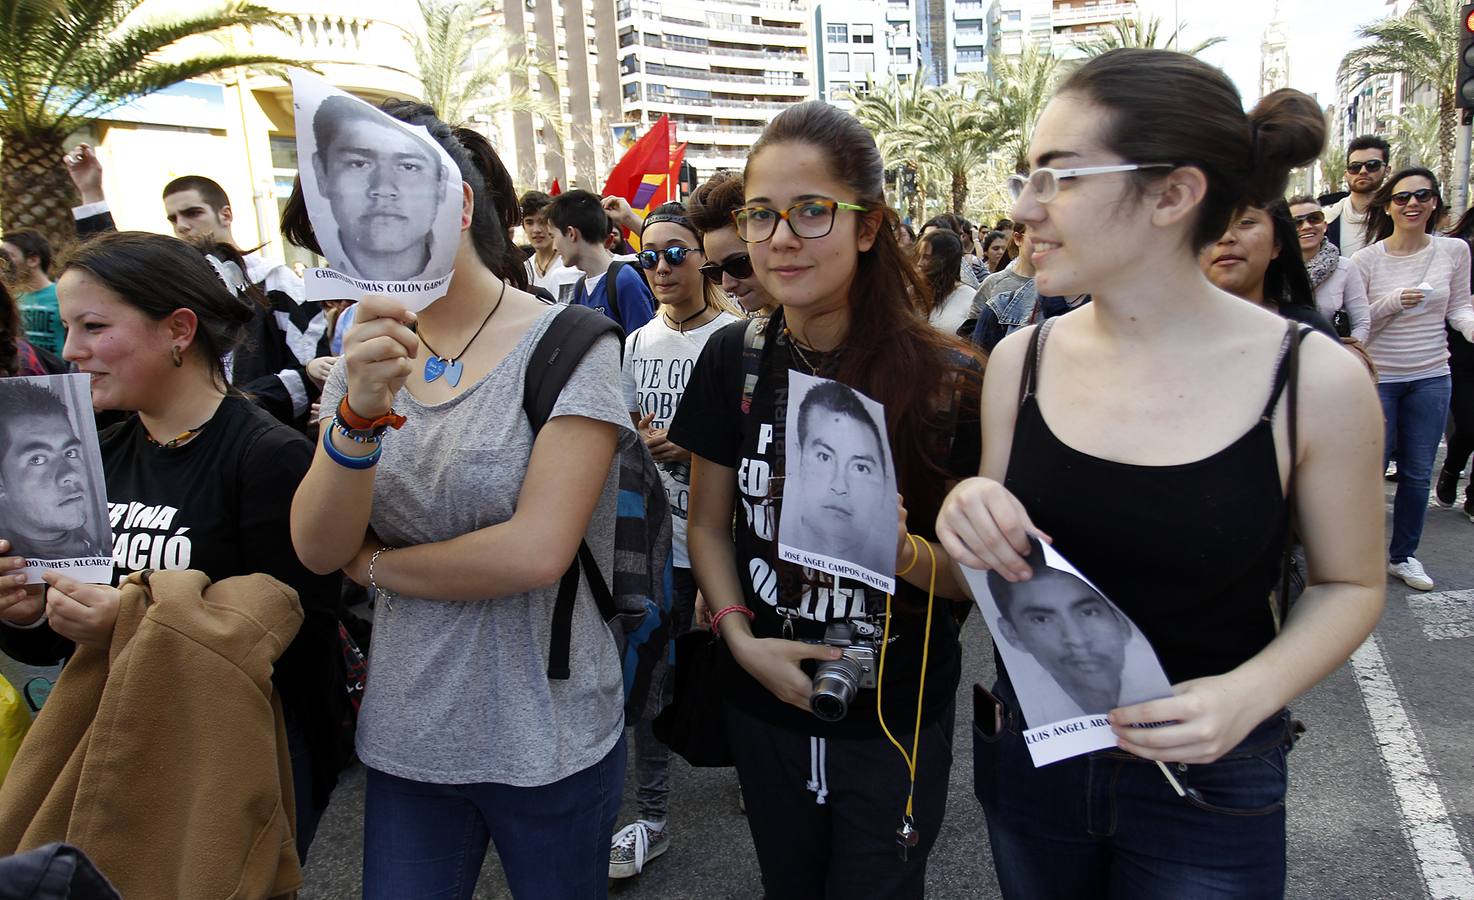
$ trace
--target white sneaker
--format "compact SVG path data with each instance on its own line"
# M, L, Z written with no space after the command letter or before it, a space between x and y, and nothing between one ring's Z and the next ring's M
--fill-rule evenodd
M639 820L619 831L613 838L610 854L609 877L613 879L629 878L640 873L647 862L663 854L668 849L670 842L668 831L663 825L659 826L646 820Z
M1434 589L1434 582L1428 575L1421 564L1416 558L1408 557L1403 563L1389 563L1388 572L1392 575L1399 578L1410 587L1418 590L1427 591Z

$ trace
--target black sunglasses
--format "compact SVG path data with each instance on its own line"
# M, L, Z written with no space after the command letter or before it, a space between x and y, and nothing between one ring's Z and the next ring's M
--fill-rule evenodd
M1326 219L1324 213L1320 211L1314 211L1309 213L1294 216L1293 218L1297 228L1308 223L1308 224L1317 226L1325 223Z
M1346 171L1351 174L1360 174L1364 167L1368 174L1375 174L1380 171L1385 167L1386 163L1380 160L1371 160L1363 162L1354 162L1346 164Z
M749 254L740 254L722 262L709 262L699 267L700 273L709 281L717 285L721 284L724 271L735 279L742 279L750 277L754 272Z
M1421 203L1426 203L1433 199L1437 196L1436 192L1431 189L1424 188L1413 191L1403 191L1392 194L1390 198L1393 204L1399 206L1403 206L1407 204L1410 199L1415 199Z
M635 256L642 269L653 270L658 266L661 254L672 267L681 266L689 254L702 252L698 249L674 246L661 251L651 250L643 250Z

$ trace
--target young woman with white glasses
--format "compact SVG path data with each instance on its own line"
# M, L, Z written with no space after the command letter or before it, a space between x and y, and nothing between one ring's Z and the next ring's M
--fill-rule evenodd
M1040 294L1091 294L1093 304L1002 340L990 357L983 396L983 469L951 492L940 514L937 534L954 560L1016 582L1033 576L1025 560L1031 534L1051 542L1127 614L1150 641L1174 686L1174 696L1110 711L1118 747L1035 769L1020 732L1036 725L1021 716L1008 671L1000 662L995 692L1005 714L975 723L975 789L986 814L996 868L1005 897L1276 897L1284 893L1286 760L1293 733L1286 704L1336 668L1369 634L1383 603L1384 583L1376 553L1383 532L1376 401L1361 364L1332 341L1212 286L1198 266L1198 251L1222 235L1235 209L1279 197L1290 168L1316 159L1325 137L1321 111L1311 98L1293 91L1272 92L1246 116L1238 92L1219 68L1163 50L1117 50L1088 61L1066 78L1036 125L1029 153L1033 174L1019 182L1012 214L1029 229ZM1309 586L1285 620L1271 598L1281 572L1292 515L1309 560ZM1157 763L1169 763L1182 795L1164 777Z

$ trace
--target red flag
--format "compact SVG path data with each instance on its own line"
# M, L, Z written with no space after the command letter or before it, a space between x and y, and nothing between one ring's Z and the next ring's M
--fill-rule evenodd
M557 178L553 182L549 191L549 196L557 196L563 191Z
M663 177L667 173L670 154L670 124L667 116L662 116L651 129L630 147L613 169L604 187L603 196L618 196L626 199L635 210L644 209L659 184L650 185L645 176L652 175Z

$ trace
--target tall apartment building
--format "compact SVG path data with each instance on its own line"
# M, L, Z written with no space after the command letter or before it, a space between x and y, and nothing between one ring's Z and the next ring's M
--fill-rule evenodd
M1029 45L1051 51L1058 59L1069 60L1082 58L1081 44L1093 39L1096 32L1118 20L1138 18L1139 8L1135 0L994 0L988 11L988 50L993 55L1017 56Z
M764 126L784 108L817 96L813 78L811 12L805 0L618 0L616 17L619 75L624 120L646 125L667 114L675 129L675 140L688 143L686 159L701 180L718 170L739 170Z
M863 93L868 83L903 82L914 76L918 65L918 45L911 18L891 17L893 5L881 0L823 0L814 9L814 57L818 98L845 108L851 108L850 92Z
M544 68L558 72L556 82L545 74L509 73L491 91L524 90L558 104L564 136L529 112L506 113L471 123L491 136L504 163L522 187L547 189L555 179L565 188L576 187L597 191L622 149L615 145L610 126L621 121L619 64L616 51L614 0L510 0L477 23L488 32L514 36L510 48L519 54L529 48Z

